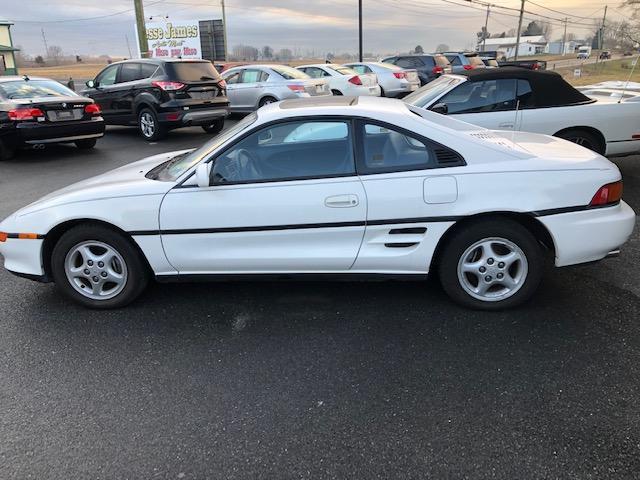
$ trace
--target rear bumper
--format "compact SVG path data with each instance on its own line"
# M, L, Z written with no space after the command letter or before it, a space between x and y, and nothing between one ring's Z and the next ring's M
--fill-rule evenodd
M15 129L17 142L24 144L59 143L70 142L83 139L94 138L98 138L104 136L105 124L101 117L85 121L58 123L47 123L29 122L19 123Z
M618 205L567 213L538 217L541 222L549 231L553 239L556 252L555 263L558 267L590 262L600 260L614 253L628 240L632 233L636 222L636 215L632 208L622 200Z
M184 107L180 109L164 110L158 113L159 121L168 125L177 127L181 126L200 125L208 125L217 120L228 116L230 111L229 104L222 106L216 106L213 108L202 108L192 109L188 107Z

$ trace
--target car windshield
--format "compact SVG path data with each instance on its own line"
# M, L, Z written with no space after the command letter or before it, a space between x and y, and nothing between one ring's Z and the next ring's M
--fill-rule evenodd
M208 80L219 80L220 76L210 61L202 62L189 62L167 62L165 68L173 70L172 78L178 81L187 82L196 82Z
M150 172L149 178L167 181L174 181L195 165L204 156L217 148L242 131L247 128L257 120L257 113L252 113L241 120L236 124L230 128L224 131L197 149L190 152L179 154L156 169Z
M451 88L465 81L464 79L445 75L427 84L404 98L403 101L413 106L424 107L430 104Z
M306 79L311 78L307 74L301 71L291 67L285 66L270 66L271 70L272 70L287 80L302 79Z
M15 81L4 82L0 83L0 97L8 99L24 99L46 97L66 97L70 96L74 97L78 96L76 93L59 83L52 80L19 80Z

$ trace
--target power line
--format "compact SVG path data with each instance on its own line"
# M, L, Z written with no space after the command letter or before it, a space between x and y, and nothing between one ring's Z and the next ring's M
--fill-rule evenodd
M14 22L19 23L32 23L36 24L57 23L62 23L93 20L107 18L131 12L135 10L134 7L126 10L98 16L73 19L47 20L38 21L32 20L13 20ZM151 6L160 3L164 2L166 0L158 0L148 4L147 6Z

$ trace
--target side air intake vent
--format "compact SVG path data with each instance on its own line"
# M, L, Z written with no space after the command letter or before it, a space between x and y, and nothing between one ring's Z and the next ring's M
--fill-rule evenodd
M444 166L465 166L465 161L459 154L452 150L444 148L435 148L434 151L436 156L436 160L439 165Z

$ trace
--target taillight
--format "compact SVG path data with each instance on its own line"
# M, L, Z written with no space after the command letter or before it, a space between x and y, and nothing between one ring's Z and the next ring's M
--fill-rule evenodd
M357 75L350 78L349 78L348 82L352 83L352 84L361 86L362 84L362 82L359 76L358 77Z
M305 88L304 85L296 84L289 84L287 85L289 89L295 92L305 92Z
M153 80L152 85L159 88L164 91L176 91L181 89L185 86L184 84L179 82L163 81L154 81Z
M463 69L466 70L473 70L474 68L474 66L467 64L468 65L463 65Z
M532 68L532 70L538 70L540 67L541 66L537 63L533 63Z
M218 84L221 89L225 89L227 88L227 84L225 80L220 80L218 83Z
M5 232L0 232L0 242L6 242L7 238L8 238L8 234Z
M407 76L406 72L393 72L394 76L398 79L406 79L407 77Z
M435 66L434 68L433 66L432 73L435 74L442 74L444 71L443 67L439 66Z
M101 110L99 106L100 105L94 104L87 104L84 109L85 113L87 113L96 116L101 114Z
M599 188L593 197L589 205L592 206L600 206L605 205L614 204L620 201L622 197L623 189L623 184L622 180L616 182L607 184Z
M43 111L38 108L19 108L8 111L9 120L18 121L32 120L35 118L40 117L44 117Z

